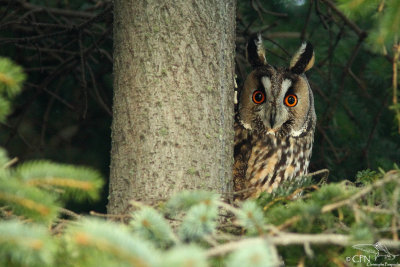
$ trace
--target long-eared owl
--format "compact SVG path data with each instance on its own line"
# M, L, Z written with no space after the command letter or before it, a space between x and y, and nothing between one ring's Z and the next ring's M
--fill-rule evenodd
M304 72L310 69L314 63L314 53L311 43L303 43L292 59L288 68L275 67L267 63L260 35L250 39L247 45L247 58L253 69L246 79L239 95L238 111L236 115L235 128L234 183L235 199L257 198L262 192L270 193L284 181L294 181L307 173L312 151L316 121L313 96L312 92Z

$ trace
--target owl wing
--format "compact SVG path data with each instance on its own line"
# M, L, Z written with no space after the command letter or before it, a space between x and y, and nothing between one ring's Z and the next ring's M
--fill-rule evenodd
M249 130L245 129L237 120L234 125L235 134L234 143L234 166L233 171L234 187L234 191L238 192L242 191L246 189L245 181L248 162L252 149L251 142L251 138ZM239 194L235 196L235 199L242 199L240 192Z

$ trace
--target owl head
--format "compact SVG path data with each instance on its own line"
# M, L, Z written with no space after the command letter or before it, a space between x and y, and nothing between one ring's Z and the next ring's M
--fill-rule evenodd
M258 36L251 38L247 45L247 58L253 69L246 79L239 98L239 116L241 124L247 129L262 134L266 134L281 135L297 137L314 130L316 119L313 96L310 86L304 73L312 67L314 63L314 54L312 45L304 42L292 58L288 68L275 67L267 63L264 49L262 43L261 35Z

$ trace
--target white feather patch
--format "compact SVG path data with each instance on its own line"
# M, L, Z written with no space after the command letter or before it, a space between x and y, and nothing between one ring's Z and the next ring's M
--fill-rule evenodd
M251 130L252 129L250 124L249 123L245 123L241 122L241 123L245 129Z
M295 137L298 137L299 136L306 131L306 125L302 125L304 126L300 129L295 131L290 132L292 133L290 134Z
M259 57L262 57L264 65L265 63L266 65L266 60L264 47L263 46L262 37L260 33L259 33L257 37L258 37L256 44L257 48L257 53Z
M283 99L285 95L286 94L288 89L292 86L292 81L288 79L284 79L281 85L281 89L279 97L279 99Z
M257 39L256 46L259 47L261 46L262 48L262 37L260 33L257 34Z
M300 136L303 132L303 129L295 131L292 131L291 135L295 137L296 137Z
M237 81L236 82L237 76L238 75L235 75L234 82L234 87L235 89L238 88Z
M234 94L234 104L238 104L238 93L235 89Z
M261 81L266 91L269 91L271 87L271 80L269 79L270 78L265 76L261 78Z
M292 81L288 79L284 79L282 83L282 87L281 85L282 91L284 91L284 93L286 93L288 89L289 89L292 84Z

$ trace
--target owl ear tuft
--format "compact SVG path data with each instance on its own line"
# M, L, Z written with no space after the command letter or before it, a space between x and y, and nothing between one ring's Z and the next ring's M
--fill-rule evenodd
M262 38L260 33L258 33L258 34L250 38L250 39L247 44L246 56L248 61L252 66L252 67L256 67L266 65L267 63L265 55L265 50L263 46Z
M315 59L313 47L309 42L304 42L299 49L294 55L291 60L289 70L296 74L301 74L312 68L314 64Z

